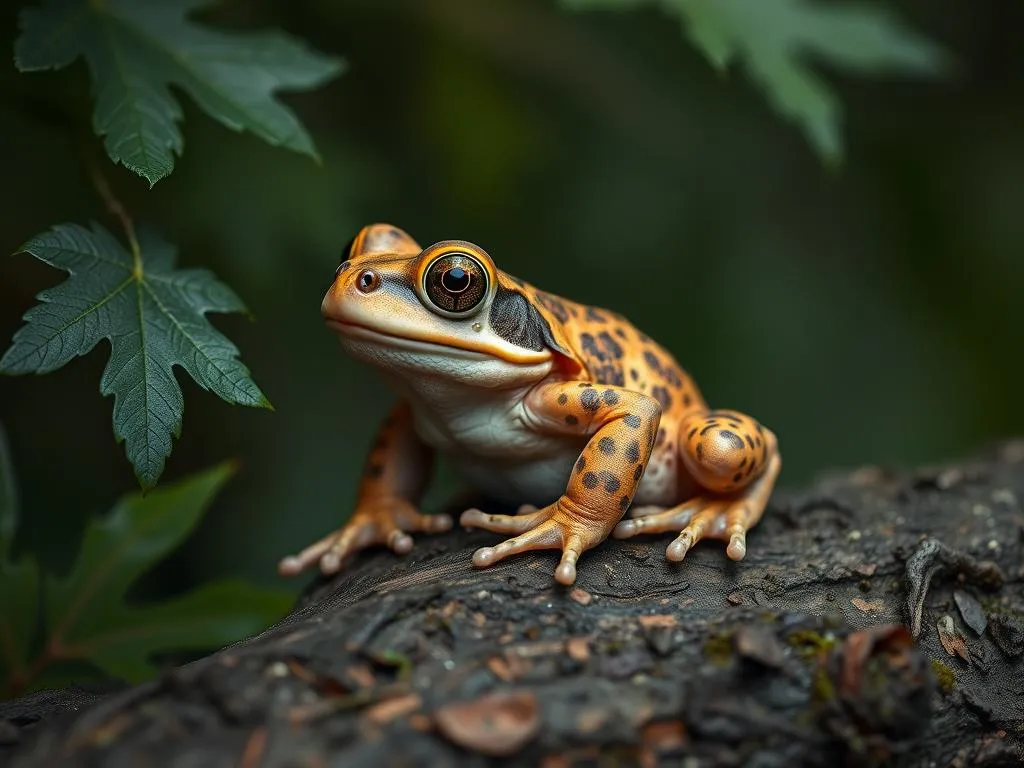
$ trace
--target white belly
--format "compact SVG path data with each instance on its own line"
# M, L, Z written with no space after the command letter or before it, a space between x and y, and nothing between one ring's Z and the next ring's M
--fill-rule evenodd
M542 506L555 502L565 491L575 463L591 436L542 434L533 429L525 416L522 403L525 391L519 393L483 391L430 386L422 382L410 399L415 430L423 441L442 455L470 488L492 499L511 505L528 503ZM637 504L670 504L674 502L677 483L676 457L656 448L633 500Z
M564 492L579 451L562 452L546 458L515 462L469 457L451 457L455 470L468 486L487 497L511 505L528 503L540 507L555 502Z

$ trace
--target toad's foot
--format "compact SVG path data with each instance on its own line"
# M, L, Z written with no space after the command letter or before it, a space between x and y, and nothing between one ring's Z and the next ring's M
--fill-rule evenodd
M682 561L694 544L705 538L717 539L728 542L726 552L731 559L740 561L746 554L746 534L761 518L782 463L777 455L772 457L766 471L752 483L741 491L727 496L716 495L698 496L678 506L666 509L642 508L631 511L633 517L619 522L613 533L615 538L624 539L643 533L661 533L682 530L666 549L666 558L671 561Z
M529 506L521 507L519 515L491 515L476 509L465 510L460 519L462 526L481 528L494 532L520 534L493 547L482 547L473 554L472 563L478 567L487 567L511 555L533 550L562 549L562 556L554 575L555 580L564 585L572 585L576 579L576 563L582 553L598 545L607 537L618 516L610 520L590 513L563 496L553 504L538 510Z
M338 571L346 557L357 551L376 545L386 545L397 554L407 554L413 548L413 540L408 532L442 532L452 528L453 522L449 515L423 515L405 499L391 496L381 496L362 501L350 520L340 529L326 536L303 550L299 554L284 558L279 562L278 571L282 576L294 576L318 562L323 573L332 574Z

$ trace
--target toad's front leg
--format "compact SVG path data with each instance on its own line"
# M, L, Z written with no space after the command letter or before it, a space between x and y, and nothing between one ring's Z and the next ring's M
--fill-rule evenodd
M400 403L392 412L380 430L366 462L354 513L343 527L307 547L299 554L282 559L278 568L281 575L295 575L318 562L323 573L336 573L347 557L356 551L375 545L386 545L399 554L408 553L414 544L408 532L438 532L450 529L454 523L449 515L423 515L415 506L425 487L432 464L432 454L414 433L408 403Z
M531 550L561 549L563 553L554 578L562 584L571 585L576 579L576 562L582 553L605 540L630 504L653 448L661 416L661 408L656 400L640 393L616 387L597 386L584 382L559 382L537 385L525 400L528 424L544 433L592 435L574 466L564 494L554 503L540 510L520 515L489 515L474 509L462 513L461 523L465 526L518 535L493 547L480 548L473 556L473 564L482 567L488 566L510 555Z

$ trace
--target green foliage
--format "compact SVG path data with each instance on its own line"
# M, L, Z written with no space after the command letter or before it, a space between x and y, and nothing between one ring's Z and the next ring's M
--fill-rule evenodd
M249 34L222 34L187 22L188 13L211 4L210 0L45 0L40 7L25 9L21 16L22 33L15 43L15 64L22 71L64 68L82 56L91 71L95 100L93 127L104 139L109 157L146 178L152 185L172 172L175 154L182 154L183 140L178 124L182 111L170 92L171 84L183 89L209 115L231 129L251 131L269 143L317 157L312 141L295 115L272 97L276 89L312 89L337 75L343 67L340 60L311 52L300 42L280 32Z
M205 312L246 312L245 307L235 293L204 269L175 270L175 249L156 234L144 232L137 242L133 236L129 254L106 229L94 224L92 230L66 223L30 240L22 249L44 262L71 273L67 281L38 295L41 302L24 314L26 323L15 335L12 346L0 360L0 372L13 374L44 373L60 368L76 356L90 352L103 337L111 341L111 356L100 383L101 393L114 395L113 425L117 441L125 441L127 454L143 487L155 486L172 447L172 437L180 434L184 404L181 389L173 374L174 365L182 366L197 383L231 403L269 408L269 403L238 358L238 349L206 320Z
M896 23L883 7L843 6L800 0L562 0L563 5L575 9L607 8L626 9L654 3L681 21L690 39L718 70L726 70L735 59L742 59L751 78L761 87L777 112L801 125L815 149L830 163L840 162L843 152L838 125L842 108L832 89L814 74L806 59L815 58L848 71L865 73L898 72L925 75L940 73L948 67L947 56L936 45Z
M3 648L9 671L6 682L0 674L0 690L11 692L31 683L28 669L37 674L54 661L87 660L111 676L139 682L154 672L149 658L158 651L217 648L263 629L287 610L292 598L287 592L261 589L233 580L219 581L159 604L135 605L126 602L126 594L135 581L187 538L234 470L228 463L143 495L138 493L124 497L107 516L88 525L77 559L63 579L48 575L42 587L46 641L40 654L29 663L28 645ZM34 627L37 616L34 590L30 591L34 601L6 604L0 616L16 625ZM5 574L0 599L21 599L27 592L27 583L8 582Z
M36 563L27 557L15 562L12 557L13 542L16 532L18 519L17 498L14 476L5 435L0 428L0 659L13 675L25 675L25 660L35 633L39 599L39 573ZM0 691L4 676L0 673Z

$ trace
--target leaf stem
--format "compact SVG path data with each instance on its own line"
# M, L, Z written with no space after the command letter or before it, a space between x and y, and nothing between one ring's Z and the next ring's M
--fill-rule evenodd
M95 162L91 158L88 162L92 181L97 192L106 205L108 212L115 216L120 222L131 251L133 263L133 275L136 280L141 280L143 276L143 269L140 246L136 234L133 221L126 209L120 201L114 194L108 182Z

